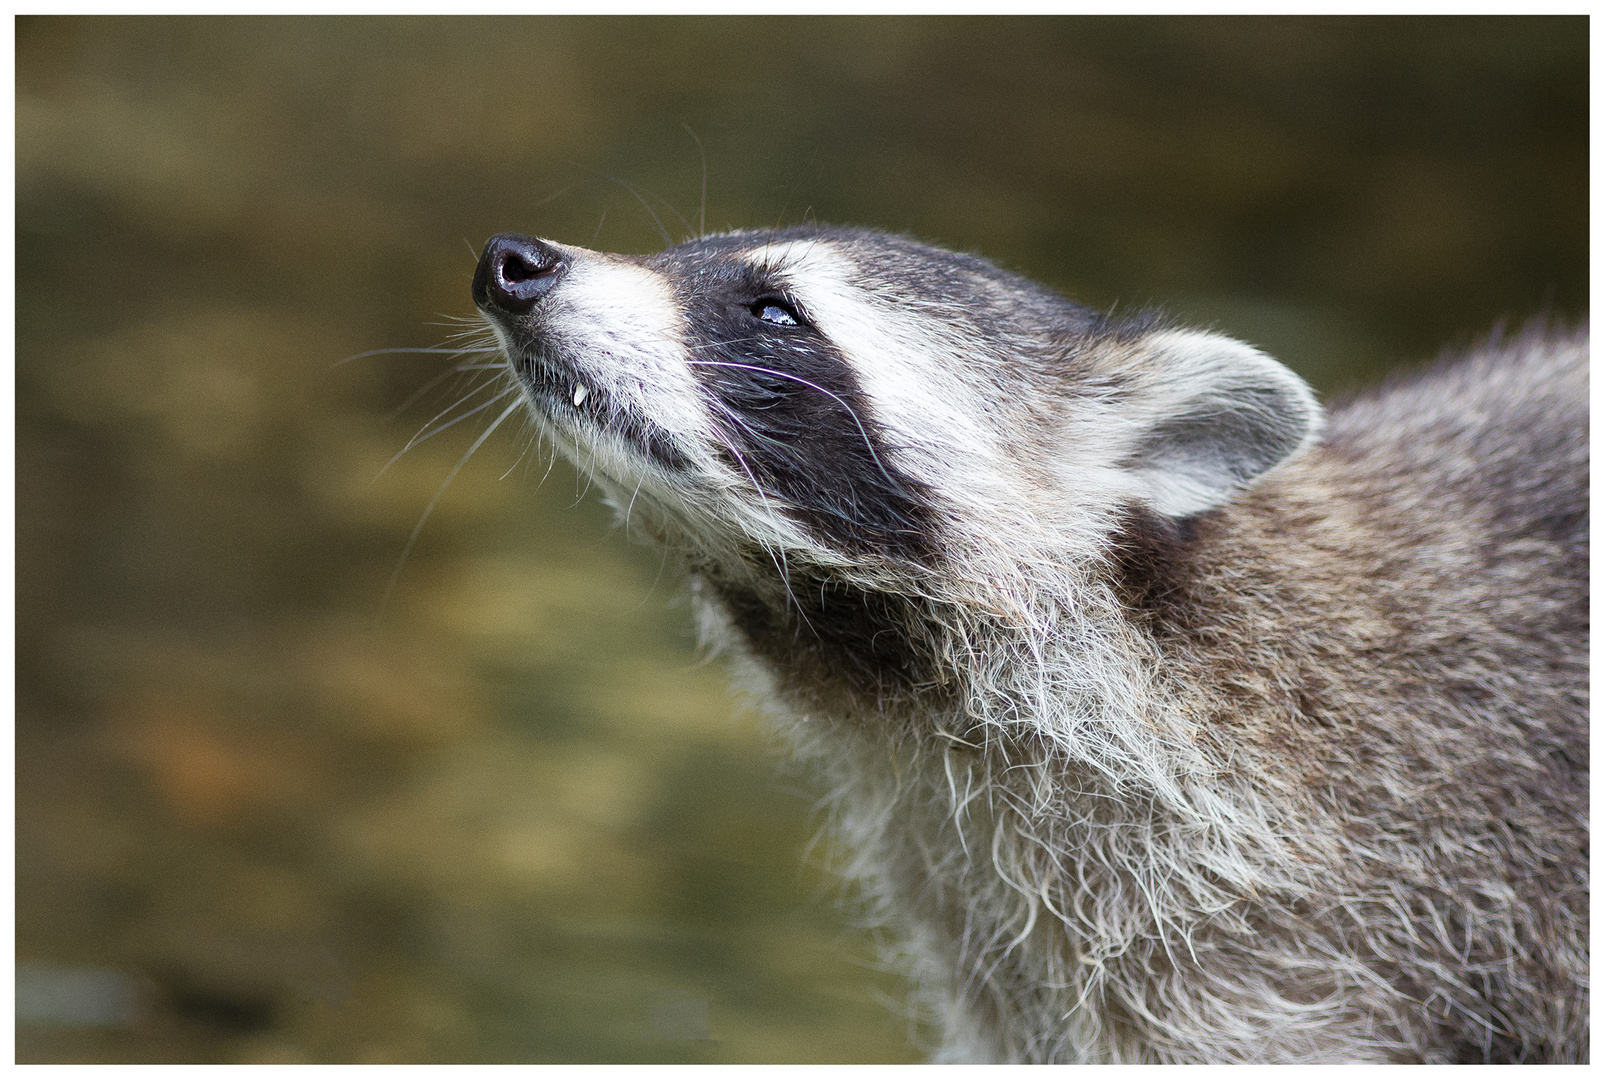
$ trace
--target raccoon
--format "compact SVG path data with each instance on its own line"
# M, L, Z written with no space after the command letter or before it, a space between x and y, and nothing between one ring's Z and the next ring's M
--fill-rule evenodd
M802 757L825 777L849 866L898 940L919 997L942 1029L938 1060L1024 1062L1582 1062L1588 1056L1587 332L1526 331L1337 407L1328 416L1299 377L1250 346L1149 315L1103 316L982 260L878 232L810 226L704 236L646 257L605 254L511 233L492 238L479 261L472 292L540 431L598 482L632 526L679 556L700 622Z

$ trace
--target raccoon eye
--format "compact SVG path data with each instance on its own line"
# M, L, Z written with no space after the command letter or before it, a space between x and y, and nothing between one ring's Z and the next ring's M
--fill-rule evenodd
M786 326L801 326L801 320L790 306L777 298L763 298L750 305L749 310L755 317L775 325Z

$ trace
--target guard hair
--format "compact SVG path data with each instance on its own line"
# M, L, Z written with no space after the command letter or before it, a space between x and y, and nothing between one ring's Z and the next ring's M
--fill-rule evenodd
M487 244L474 294L541 431L594 476L632 526L679 555L705 640L718 647L800 757L825 780L844 869L888 928L941 1036L937 1060L1035 1062L1579 1062L1588 1060L1587 333L1535 327L1323 411L1299 377L1250 346L1149 315L1107 318L981 260L875 232L813 227L701 237L652 256L623 258L506 233Z

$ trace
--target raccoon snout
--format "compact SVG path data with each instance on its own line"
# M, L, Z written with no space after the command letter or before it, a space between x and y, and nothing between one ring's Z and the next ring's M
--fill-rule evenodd
M502 233L491 238L483 251L472 284L472 297L479 309L517 315L525 313L560 280L567 269L567 263L558 251L540 240L514 233Z

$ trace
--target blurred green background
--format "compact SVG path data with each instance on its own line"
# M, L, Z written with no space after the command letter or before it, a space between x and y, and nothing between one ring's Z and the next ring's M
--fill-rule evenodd
M449 380L408 404L451 358L422 352L337 361L373 348L440 345L466 314L477 247L503 229L632 253L663 244L632 185L678 238L705 213L710 230L816 220L877 226L986 255L1096 306L1155 304L1265 346L1329 394L1532 316L1583 317L1587 298L1587 24L1585 19L23 19L17 23L17 1057L30 1061L916 1061L926 1035L829 872L811 786L695 652L673 567L625 539L563 461L552 467L510 423L452 481L385 599L411 530L479 429L476 417L385 463L464 388Z

